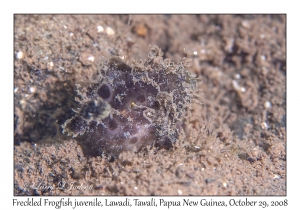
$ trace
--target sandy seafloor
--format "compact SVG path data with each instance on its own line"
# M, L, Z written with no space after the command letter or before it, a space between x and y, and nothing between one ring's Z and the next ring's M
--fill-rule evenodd
M286 15L15 15L14 36L14 49L15 53L14 70L14 194L19 195L286 195ZM176 63L180 61L185 53L192 55L189 70L202 80L200 97L202 104L192 104L190 119L186 124L186 134L169 150L146 149L139 153L125 152L113 161L89 152L88 147L82 142L62 134L61 125L74 114L71 109L75 103L75 83L84 81L88 82L92 73L99 67L100 58L119 56L126 60L135 59L146 59L150 46L157 45L164 54L164 58L169 58ZM67 190L73 184L77 186L89 186L89 189L77 187Z

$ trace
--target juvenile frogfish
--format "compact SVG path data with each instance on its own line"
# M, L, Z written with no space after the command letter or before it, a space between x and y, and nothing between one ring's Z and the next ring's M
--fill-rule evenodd
M118 57L111 57L106 63L101 66L99 78L90 84L76 84L79 106L75 111L75 115L63 124L63 132L74 137L81 135L85 141L89 142L93 149L100 153L103 152L114 154L118 154L123 151L136 151L148 145L169 149L178 139L179 135L182 130L182 125L185 120L197 86L197 80L194 74L188 71L184 61L176 65L168 59L163 59L161 50L157 47L152 47L146 61L136 62L128 64Z

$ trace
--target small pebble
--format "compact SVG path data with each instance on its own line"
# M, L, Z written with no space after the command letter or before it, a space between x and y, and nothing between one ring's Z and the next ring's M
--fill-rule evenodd
M21 51L20 51L16 53L16 58L19 59L19 60L24 58L24 53Z
M271 102L270 101L266 101L264 104L264 107L267 109L272 107Z
M106 33L109 35L114 35L115 33L113 29L109 27L106 28Z
M97 26L98 33L100 33L104 31L104 28L101 26Z

